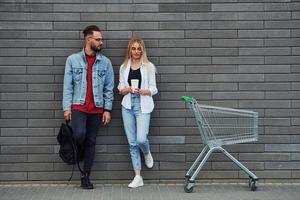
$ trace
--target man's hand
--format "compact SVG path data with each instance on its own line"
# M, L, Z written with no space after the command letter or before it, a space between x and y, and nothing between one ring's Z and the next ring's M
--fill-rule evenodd
M71 111L69 110L65 111L64 112L64 119L67 121L71 121Z
M106 111L104 111L103 114L102 118L102 122L104 126L108 125L109 121L110 123L111 117L111 116L110 112Z

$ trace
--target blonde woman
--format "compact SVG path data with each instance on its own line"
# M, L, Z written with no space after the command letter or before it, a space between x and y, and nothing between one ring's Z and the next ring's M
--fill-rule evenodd
M131 183L127 187L134 188L143 186L143 179L141 175L141 158L140 153L144 155L145 165L149 168L153 168L153 160L150 149L148 138L150 119L150 114L154 108L154 104L152 96L158 93L156 85L155 71L155 66L150 62L148 60L144 43L142 39L138 37L132 37L128 44L127 52L123 63L120 68L118 89L120 94L124 96L122 102L122 115L124 127L128 142L134 172L135 176Z

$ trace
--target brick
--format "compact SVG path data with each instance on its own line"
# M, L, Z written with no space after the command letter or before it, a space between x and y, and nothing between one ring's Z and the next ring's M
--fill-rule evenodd
M281 29L283 30L277 29L273 30L238 30L238 34L239 38L274 38L281 37L286 38L290 37L291 33L291 31L289 30Z
M6 127L4 128L9 127L13 127L17 128L18 127L22 127L26 126L27 122L27 120L25 119L0 119L0 127L2 128Z
M157 23L159 22L107 22L107 30L146 30L154 30L158 29L159 24ZM126 42L127 44L127 41Z
M163 100L179 100L181 96L185 95L186 96L193 96L194 98L203 100L204 99L208 100L212 99L212 93L210 92L183 92L185 93L179 92L160 92L160 99Z
M254 65L256 66L250 65L239 65L239 70L237 70L241 73L275 73L289 73L291 72L291 68L290 65Z
M12 100L53 100L54 98L54 94L52 93L2 93L1 96L1 100L7 100L5 101Z
M128 20L141 21L183 21L185 18L185 14L183 13L134 13L133 18ZM121 19L120 21L122 21Z
M240 83L239 85L239 89L242 90L272 90L270 91L277 90L289 90L290 88L290 84L288 83Z
M300 43L300 39L296 38L286 38L284 39L265 39L265 45L266 47L273 46L277 47L280 46L286 47L291 46L296 46Z
M267 11L290 11L291 9L291 4L287 3L265 3L265 5L264 10Z
M33 145L55 145L57 144L57 140L56 137L28 137L28 144Z
M159 73L160 74L170 74L168 73L172 72L172 74L180 74L185 72L185 68L182 64L181 66L156 66L157 70ZM0 69L1 71L1 67Z
M186 90L189 91L222 91L227 90L231 91L233 90L237 90L237 84L231 83L188 83L186 87Z
M160 135L197 135L199 134L197 128L185 127L160 127Z
M53 59L51 58L41 57L43 58L33 57L5 57L7 58L0 57L0 63L2 63L4 65L38 65L49 65L53 64Z
M54 129L52 128L1 128L1 136L45 136L54 135ZM25 127L24 125L23 127Z
M237 20L238 18L238 14L233 12L210 12L206 13L186 13L186 16L187 20Z
M259 39L212 39L212 47L248 47L246 48L253 47L258 47L263 46L263 40Z
M54 76L50 75L4 75L6 76L1 76L1 82L6 83L50 83L54 82Z
M2 29L7 30L19 29L20 30L52 30L52 23L48 22L0 22L0 25Z
M3 172L5 173L0 173L1 177L0 175L0 180L3 181L20 181L27 180L27 172Z
M165 22L160 22L159 25L159 29L163 29L163 30L167 29L172 30L178 30L178 27L181 27L181 31L183 28L184 30L187 29L209 29L211 28L211 24L212 23L203 21L197 22L199 21L195 22L190 21L186 22L176 22L169 21ZM204 30L207 31L209 30Z
M285 110L279 109L266 109L265 113L267 114L264 114L268 117L296 117L300 116L300 109L283 109Z
M52 85L46 84L29 84L28 87L28 91L33 92L61 92L63 88L62 84L50 84Z
M191 47L189 48L195 47L199 48L200 47L210 47L211 43L210 45L211 41L208 39L185 39L183 40L160 40L159 42L159 46L164 47Z
M171 64L192 64L190 65L197 64L211 64L211 58L209 57L162 57L160 58L160 62L162 65L166 64L170 65Z
M18 163L27 162L27 155L0 155L1 164L2 163Z
M29 38L42 39L78 39L80 34L78 31L28 31L27 33L27 37Z
M0 66L0 74L4 75L5 74L25 74L26 72L26 66Z
M213 96L212 99L239 99L243 100L252 99L264 99L265 95L264 96L264 92L251 92L244 91L240 92L213 92Z
M291 160L294 160L299 161L300 159L300 153L292 153L291 156Z
M208 65L210 66L204 65L199 65L195 66L191 65L192 66L186 66L186 73L205 73L203 74L210 73L220 73L218 72L227 73L236 73L237 71L237 65Z
M235 75L234 73L233 75L227 74L214 74L213 77L213 82L240 82L238 83L245 82L263 82L264 80L264 75L256 74L239 74Z
M264 9L264 4L260 3L229 3L227 4L212 4L212 11L263 11Z
M296 152L298 151L300 146L298 145L300 144L266 144L265 146L265 150L268 152Z
M80 22L53 22L53 30L74 30L78 31L78 30L82 31L85 27L91 24L90 22L82 22L78 21ZM93 22L93 24L98 26L101 30L105 30L106 24L105 22ZM80 34L82 34L81 31Z
M291 16L290 12L239 12L238 15L238 19L241 20L288 20L292 17Z
M52 128L55 127L59 127L62 120L60 119L28 119L28 127L31 128L37 128L48 127Z
M297 74L274 74L276 75L271 74L267 74L266 76L265 74L265 81L268 82L286 82L295 81L295 83L298 79L299 81L299 75Z
M285 134L289 135L290 134L294 134L294 133L299 131L299 127L295 127L291 126L285 127L276 126L274 127L266 126L265 129L265 134L271 135L278 134Z
M241 169L233 162L213 162L212 165L212 169L215 170L222 170L227 169L225 170ZM243 162L243 166L244 165L250 170L264 170L264 163L262 162Z
M250 160L257 161L265 161L263 162L270 161L289 161L290 159L290 154L288 153L240 153L239 156L239 160L244 161Z
M264 28L264 23L261 21L212 21L212 25L211 23L212 29L260 29Z
M107 4L107 12L131 12L129 13L136 12L158 12L159 10L159 5L155 4Z
M22 146L18 145L20 146L1 146L1 153L8 154L23 154L30 153L28 154L41 153L53 153L53 147L51 146Z
M13 3L16 3L14 4L2 4L0 10L1 11L3 11L8 12L6 11L15 12L51 12L53 11L53 7L48 4L38 4L40 1L35 2L36 4L32 4L32 3L27 1L27 3L25 4L19 4L15 1L17 0L12 0ZM19 2L25 3L25 1L21 0Z
M0 56L6 57L7 56L26 56L26 49L22 48L24 49L7 49L7 48L4 50L0 49Z
M277 56L284 55L291 55L291 49L289 48L240 48L239 51L239 55L244 56L250 56L271 55L279 55Z
M263 178L267 179L270 178L270 179L274 178L279 179L283 179L290 178L291 176L291 172L288 170L280 170L280 173L278 173L278 170L270 170L266 169L262 171L255 171L255 173L259 178ZM249 177L246 173L242 172L240 172L239 177L244 178L249 178Z
M84 21L91 21L89 22L95 21L99 21L100 18L101 20L102 21L130 21L134 20L134 16L133 13L81 13L81 20ZM144 21L143 19L142 21Z
M9 39L1 39L0 42L0 47L10 47L8 48L17 47L25 47L25 48L30 46L31 47L44 47L44 48L48 47L52 47L52 41L50 40L31 40L17 39L13 40Z
M137 35L143 38L152 38L156 39L163 38L163 39L168 38L172 39L173 38L184 38L184 32L182 31L134 31L133 35Z
M201 48L187 48L186 51L186 55L189 56L237 56L238 54L238 49L236 48Z
M169 12L210 12L211 10L211 4L182 4L184 5L178 4L159 4L159 12L164 12L162 13Z
M106 6L101 4L54 4L53 7L53 11L56 12L79 12L77 13L84 12L82 13L89 12L105 12L106 10Z
M11 30L5 31L7 30L1 30L0 34L0 38L4 38L9 39L13 38L18 39L22 39L27 38L27 31L24 30L22 31L13 30L9 31Z
M299 165L300 167L300 162L292 162L286 163L288 162L266 162L265 164L265 168L268 169L278 169L282 170L291 169L295 170L300 168Z
M49 163L41 164L43 163L34 163L26 164L28 163L23 164L19 163L21 164L0 164L0 171L10 172L13 171L17 171L15 172L22 171L46 171L53 170L53 165Z
M57 48L47 49L36 48L32 49L28 49L28 56L39 56L43 57L61 56L65 57L69 55L70 55L78 50L79 49L63 49Z
M300 62L300 56L266 56L265 59L265 64L296 64Z
M25 137L1 137L0 140L0 145L4 146L7 145L23 145L27 144L27 138Z
M184 74L180 75L161 75L161 83L166 82L185 82L211 82L212 80L212 76L210 75L192 74Z

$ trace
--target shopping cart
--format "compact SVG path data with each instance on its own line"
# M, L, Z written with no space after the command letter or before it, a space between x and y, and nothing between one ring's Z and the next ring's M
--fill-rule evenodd
M252 191L257 190L256 182L258 181L258 177L250 171L242 164L221 146L226 145L258 141L258 113L252 111L242 110L220 107L204 105L198 104L196 100L192 97L182 96L181 99L188 103L194 112L194 113L203 143L205 146L186 174L186 179L185 192L189 193L192 192L196 177L211 154L215 151L221 151L239 167L249 175L249 180L248 184Z

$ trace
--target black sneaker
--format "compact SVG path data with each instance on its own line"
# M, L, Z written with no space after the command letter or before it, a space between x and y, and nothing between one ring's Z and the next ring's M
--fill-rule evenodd
M85 175L84 174L81 178L81 188L86 189L94 189L93 185L90 181L89 176Z

